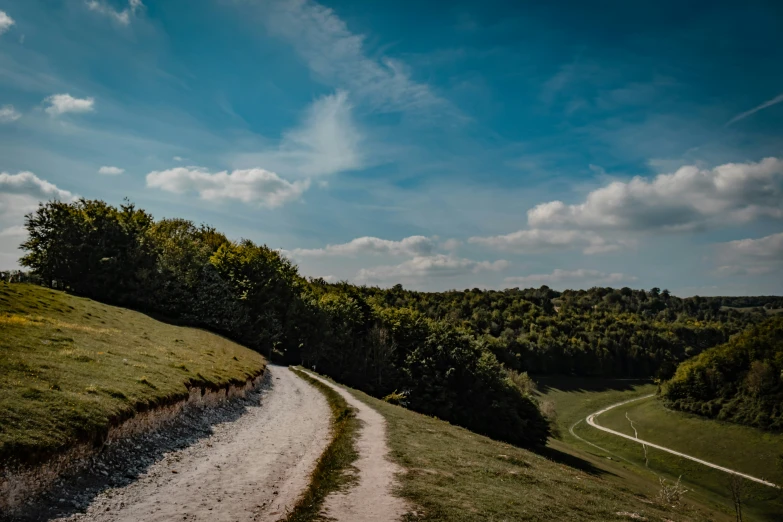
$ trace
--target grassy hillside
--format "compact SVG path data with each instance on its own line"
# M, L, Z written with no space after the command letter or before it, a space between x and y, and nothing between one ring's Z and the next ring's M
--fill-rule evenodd
M11 459L27 462L40 460L77 442L100 439L111 424L157 405L187 397L187 386L193 384L216 388L245 381L263 371L266 362L259 354L216 335L200 330L174 326L157 321L143 314L32 285L0 283L0 435L0 463Z
M639 515L650 521L723 520L719 514L688 503L675 509L658 505L654 500L655 490L644 491L629 484L622 477L605 471L586 461L555 450L539 454L487 438L451 424L379 400L352 389L354 395L380 412L387 419L392 457L408 471L401 478L401 494L419 507L418 512L410 516L409 520L463 522L472 521L509 521L592 520L609 521L634 520Z
M649 447L646 456L640 445L590 427L583 421L587 415L612 404L654 392L656 386L639 381L554 379L541 379L539 383L544 400L550 400L555 403L562 440L550 442L552 446L574 453L623 478L625 482L636 487L653 489L657 487L659 476L671 480L681 475L683 483L690 490L685 497L691 502L715 511L714 519L719 520L721 516L734 520L732 503L727 474ZM659 440L651 440L665 445L677 438L679 447L672 444L673 449L690 450L698 457L710 460L724 448L726 453L721 458L723 462L739 460L744 455L774 452L775 447L782 448L779 443L766 439L755 429L752 437L727 428L741 428L703 419L697 419L704 423L697 426L689 423L690 415L677 414L681 417L668 419L672 433ZM764 486L746 487L744 519L776 521L782 509L780 493ZM638 411L623 407L603 415L598 419L600 423L629 434L634 433L624 415L627 410L643 438L651 434L639 424L644 420ZM741 470L757 475L768 472L746 465ZM734 445L716 445L715 440L726 436ZM657 423L662 421L655 415L649 421ZM764 469L768 470L776 464L769 462Z

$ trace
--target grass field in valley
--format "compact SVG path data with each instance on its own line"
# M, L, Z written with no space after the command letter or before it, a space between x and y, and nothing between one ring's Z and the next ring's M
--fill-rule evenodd
M688 454L692 454L713 463L767 480L783 486L783 434L776 434L746 426L722 422L668 409L657 399L651 398L618 407L603 414L596 419L600 425L633 436L634 432L628 419L632 420L640 438Z
M43 459L80 441L90 440L106 432L109 426L139 411L187 397L189 384L213 388L244 382L264 371L265 361L261 355L219 336L205 331L162 323L143 314L32 285L0 283L0 458L0 462L12 460L28 463Z
M549 521L553 520L596 521L644 520L653 521L717 520L716 514L699 506L682 506L676 510L658 505L648 493L631 487L619 476L599 469L589 462L552 449L540 454L499 442L442 421L378 400L352 389L354 395L380 412L388 422L388 435L393 459L408 471L402 476L400 494L418 507L418 512L410 515L410 520L464 522L483 521Z
M722 512L733 520L733 507L726 473L652 448L647 448L647 459L641 445L588 426L584 420L586 416L612 404L655 392L655 386L641 381L616 381L581 379L540 379L542 399L554 401L557 409L561 440L552 442L555 447L562 444L575 449L578 455L591 455L600 459L600 466L618 473L625 473L633 481L645 481L655 487L660 476L674 481L679 475L688 489L687 500ZM778 483L783 469L778 468L779 454L783 452L783 439L778 435L667 410L656 399L651 398L616 408L598 417L596 421L603 426L631 435L633 430L625 416L627 411L641 438L702 459ZM783 507L782 491L746 482L744 515L746 520L780 520Z

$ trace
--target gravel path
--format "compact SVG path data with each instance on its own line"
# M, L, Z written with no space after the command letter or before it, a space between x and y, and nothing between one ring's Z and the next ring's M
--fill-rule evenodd
M714 464L680 452L628 435L599 425L596 420L596 417L614 408L633 402L654 397L654 394L648 395L628 400L614 404L592 414L586 418L586 422L591 426L600 430L629 440L650 447L690 460L697 462L708 467L728 473L740 476L748 480L771 487L776 488L780 487L775 484L765 480Z
M81 522L153 522L178 520L197 521L273 521L282 518L309 484L309 476L329 441L331 412L322 394L286 368L270 366L266 387L244 400L241 413L232 415L225 422L212 424L207 435L160 456L120 487L102 488L79 506L79 496L60 499L60 503L77 507L64 517L48 516L42 508L36 516L27 516L24 520L51 520ZM99 471L106 469L100 463L93 467L108 482L117 471ZM145 464L149 457L138 455L139 465ZM201 412L202 418L214 412Z
M308 371L309 375L335 390L357 411L357 417L362 423L356 445L359 456L354 465L356 469L358 481L346 490L331 494L325 500L324 511L327 518L341 522L392 522L400 520L409 510L407 503L392 493L398 484L396 476L405 470L389 460L385 419L375 410L359 400L342 388Z

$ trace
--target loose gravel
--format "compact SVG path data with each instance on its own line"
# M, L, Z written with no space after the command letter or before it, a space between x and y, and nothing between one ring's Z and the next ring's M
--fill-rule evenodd
M188 409L160 430L107 445L80 472L61 477L52 489L30 502L12 515L0 515L0 521L26 522L50 520L76 522L121 522L186 520L191 521L281 520L306 487L316 462L328 443L330 432L330 411L322 394L286 368L270 366L260 387L243 398L233 398L216 407Z

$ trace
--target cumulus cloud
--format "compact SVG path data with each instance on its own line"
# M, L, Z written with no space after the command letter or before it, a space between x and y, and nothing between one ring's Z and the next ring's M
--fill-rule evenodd
M118 175L124 173L124 169L114 166L102 166L98 171L99 174L106 175Z
M318 249L296 249L288 252L295 257L354 256L364 254L375 254L419 256L427 256L431 254L435 245L435 240L423 236L410 236L399 241L387 240L374 237L362 237L354 239L347 243L331 245Z
M305 177L322 176L362 168L365 164L360 148L362 136L356 126L352 116L352 107L346 91L339 91L331 95L325 96L317 100L309 107L301 126L284 134L279 147L273 150L243 155L238 158L239 163L246 164L261 165L275 171Z
M588 269L565 270L559 269L555 269L552 273L546 274L533 274L525 276L510 277L503 279L507 284L524 285L558 285L562 284L573 285L609 285L623 282L634 281L638 278L621 273L608 273L596 270Z
M717 275L729 276L740 275L756 275L770 273L783 269L783 232L756 239L745 239L732 241L718 245L718 254L720 262L725 263L716 270Z
M53 117L68 113L79 113L90 112L94 110L94 98L90 97L82 99L76 98L67 93L53 95L45 99L44 102L50 105L44 110Z
M262 19L270 33L279 37L290 43L319 80L330 85L345 86L363 101L381 111L418 110L433 106L448 107L448 103L434 94L428 86L413 80L409 71L403 62L384 57L378 58L368 56L364 48L365 36L351 32L344 21L337 16L333 10L311 0L274 0L260 4Z
M776 158L767 158L757 163L729 163L710 169L701 169L695 166L685 166L671 174L661 174L652 179L637 177L628 182L616 181L589 193L584 203L568 205L560 201L553 201L541 204L528 211L528 222L531 227L570 227L586 229L657 230L669 231L689 230L717 222L745 222L764 216L783 219L783 161Z
M21 118L21 114L17 111L13 105L6 105L1 107L0 108L0 123L7 123L15 121Z
M21 172L17 174L0 173L0 268L14 268L18 266L17 260L20 254L18 247L26 236L26 231L23 226L24 216L37 208L39 202L45 200L56 200L71 201L76 198L71 192L59 188L55 185L39 178L31 172Z
M562 229L526 229L504 235L485 237L469 237L469 243L478 244L490 248L507 251L520 252L537 252L571 248L581 248L585 254L596 254L618 250L629 242L611 242L594 232Z
M5 12L0 10L0 35L6 32L9 28L15 24L15 21Z
M437 254L429 256L416 256L397 265L388 265L362 269L358 272L356 279L360 281L373 282L385 282L416 279L431 277L450 277L487 271L501 271L508 267L509 263L505 260L489 261L477 261L444 254Z
M120 11L113 8L103 0L87 0L86 4L88 9L106 16L123 25L130 25L131 17L136 14L138 10L144 7L141 0L129 0L128 5L124 10Z
M9 174L4 172L0 174L0 193L9 194L25 195L42 200L55 199L69 201L73 199L74 195L69 191L60 189L55 185L45 180L41 179L31 172L21 172L17 174Z
M179 167L161 171L153 171L146 175L147 186L174 193L197 192L203 200L224 200L233 199L248 203L254 203L271 208L278 207L288 202L296 200L309 188L309 180L290 182L281 178L275 173L260 168L218 172L213 174L204 169L192 167Z

